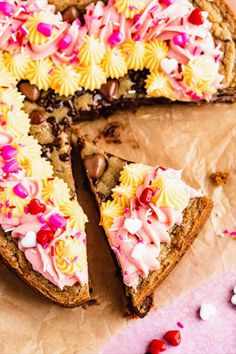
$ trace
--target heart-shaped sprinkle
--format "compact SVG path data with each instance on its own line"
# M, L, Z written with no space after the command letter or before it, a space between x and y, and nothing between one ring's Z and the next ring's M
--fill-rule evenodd
M145 252L145 248L144 244L140 243L138 243L134 248L132 252L131 257L136 260L138 260L142 258Z
M111 35L109 39L109 43L113 46L115 46L119 44L121 44L121 43L124 39L125 37L123 33L119 31L114 31L112 35Z
M0 4L0 12L4 13L3 14L3 15L8 16L9 16L13 15L14 11L14 6L8 2L4 1L1 1Z
M202 14L201 9L197 8L195 9L194 9L188 18L188 20L190 23L195 25L198 26L202 25L204 22L204 18Z
M214 317L216 315L217 311L214 305L210 304L202 304L200 310L200 317L202 320L207 321Z
M151 201L154 194L154 192L150 187L149 189L148 187L144 189L139 198L139 202L145 205L148 205Z
M178 346L181 342L181 335L179 330L172 330L167 332L166 332L164 336L164 339L170 343L170 344L174 346Z
M234 294L236 294L236 284L233 290Z
M140 230L142 226L142 221L138 219L135 219L127 218L124 223L124 226L127 231L131 234L133 235L137 233L136 232Z
M172 58L173 59L166 58L161 60L161 67L165 73L170 74L178 68L178 61L176 59Z
M49 243L53 240L54 236L53 232L50 230L39 230L37 234L36 239L39 244L44 245Z
M184 48L188 42L189 40L189 39L188 35L184 33L179 33L181 34L178 34L173 37L173 41L175 45L180 46L182 48Z
M232 305L236 305L236 294L231 297L231 301Z
M168 348L167 347L166 343L162 341L157 339L153 339L149 345L148 350L149 353L152 354L159 354L159 353L164 351Z
M53 27L51 24L45 23L39 23L37 26L37 31L42 34L46 37L50 37L52 33Z
M36 233L32 231L28 231L24 237L22 238L21 243L23 247L28 248L35 247L36 245Z
M14 186L13 190L15 194L16 195L21 198L24 199L27 197L28 197L29 194L27 189L20 183L18 183L18 184Z
M58 47L62 50L63 50L67 49L70 45L72 43L73 39L72 35L68 33L69 34L65 34L60 40L58 44Z
M35 198L33 198L30 202L28 206L28 210L30 214L35 215L36 215L40 213L44 213L46 210L46 205L40 202L41 201Z

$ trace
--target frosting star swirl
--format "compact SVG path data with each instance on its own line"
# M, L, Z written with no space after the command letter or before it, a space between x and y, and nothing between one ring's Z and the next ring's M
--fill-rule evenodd
M0 192L0 204L2 205L1 209L0 209L3 214L8 216L10 218L11 216L15 217L17 216L21 216L24 212L24 207L26 207L30 200L30 198L29 197L23 198L20 197L15 194L13 189L11 186L7 186L2 190Z
M39 89L48 90L52 85L51 81L52 77L51 73L53 69L53 64L50 59L46 58L44 59L39 59L31 62L28 67L26 72L26 76L30 83L36 85Z
M108 77L117 79L124 76L127 72L127 66L121 51L115 48L111 49L111 48L106 51L106 52L102 62L102 66Z
M155 41L146 44L145 64L146 69L147 68L152 72L156 71L155 72L159 69L161 60L167 57L169 49L166 43L160 40L153 40Z
M89 66L95 64L100 64L103 56L104 56L105 52L105 44L98 39L95 39L93 35L90 36L85 36L85 42L81 48L80 47L78 58L79 56L80 64L83 66Z
M35 139L31 136L25 135L15 140L17 141L14 143L14 147L16 148L18 152L16 158L19 163L23 166L27 166L29 164L29 160L30 161L36 160L39 161L41 154L41 147L36 139Z
M13 134L16 138L20 138L21 137L29 132L30 125L30 121L28 116L24 111L20 110L16 110L14 111L10 111L3 115L3 117L0 116L3 128Z
M38 160L34 158L26 161L24 166L26 170L26 176L31 177L36 177L43 180L48 178L52 177L53 173L53 169L49 161L48 161L44 158L42 157Z
M99 65L95 65L95 64L88 67L82 67L78 68L78 71L80 75L80 85L86 89L86 90L90 90L92 91L96 89L101 89L99 88L103 85L102 84L106 83L106 75L101 66Z
M67 184L61 179L57 177L56 177L52 179L48 179L43 181L42 192L42 196L45 201L46 202L51 204L50 201L54 203L55 205L59 207L64 205L70 201L70 191Z
M149 168L148 166L141 164L136 164L132 163L134 164L126 164L120 174L120 179L121 185L123 185L129 187L133 190L136 190L138 186L142 183Z
M76 272L85 269L87 260L86 249L84 243L80 239L72 238L68 235L65 239L57 241L55 245L55 256L57 269L61 272L68 275L72 275Z
M0 88L0 112L5 113L14 109L20 110L23 106L24 96L16 89L12 87L10 87L6 89L4 88Z
M136 71L139 70L143 70L144 68L144 64L146 51L146 47L144 42L139 41L135 42L133 41L128 41L128 42L122 45L121 49L125 59L126 65L127 63L128 70L132 69Z
M6 52L4 54L4 62L6 69L10 72L15 76L17 80L25 79L28 66L30 62L30 55L24 52L14 52L10 53Z
M8 71L7 71L5 67L4 66L1 70L0 81L0 88L1 86L6 87L15 87L17 83L17 81L14 75Z
M88 221L87 217L84 213L82 209L76 200L71 200L73 201L68 201L64 204L61 204L60 207L61 212L66 216L69 216L68 222L71 228L74 229L82 231L84 231L86 222Z
M137 14L141 12L145 5L145 1L143 0L115 0L115 7L119 13L123 15L127 18L131 18L131 19Z
M129 200L135 195L136 191L135 189L130 186L132 185L125 185L121 184L112 189L112 197L116 203L120 204L124 207L130 206L129 205Z
M56 67L54 71L52 72L51 77L51 86L55 91L57 93L62 96L64 95L67 96L72 95L77 91L80 89L81 77L79 73L75 71L75 69L70 65L63 64L63 65Z
M101 214L101 224L104 226L105 230L109 230L111 227L113 223L114 218L123 215L124 207L119 203L113 200L109 200L106 202L102 203L100 210Z
M173 89L170 84L167 77L164 73L160 72L156 73L152 73L147 77L146 84L146 89L149 96L160 97L164 97L168 98L172 100L176 100L178 98L176 97L175 97Z

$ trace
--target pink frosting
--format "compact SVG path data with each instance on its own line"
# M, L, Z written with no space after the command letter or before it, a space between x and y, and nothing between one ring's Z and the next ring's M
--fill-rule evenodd
M122 217L115 217L113 224L109 232L109 238L112 248L118 259L122 270L124 282L127 286L133 287L137 287L141 278L147 277L150 272L159 268L159 264L158 257L160 253L161 243L170 243L170 238L169 233L174 225L181 225L182 221L182 213L184 209L178 211L172 207L156 207L152 202L147 205L139 203L139 198L144 189L149 186L150 182L156 179L158 175L167 173L178 181L181 180L181 172L168 169L166 173L154 167L151 172L147 174L146 178L143 184L137 189L135 197L131 199L130 208L126 208ZM133 234L128 231L127 221L133 220L133 222L140 223L141 227ZM203 195L199 192L186 185L186 189L188 190L189 198L198 197Z
M12 237L18 239L18 243L19 249L23 251L26 257L31 264L33 269L41 274L50 281L61 289L65 286L71 286L78 282L82 285L88 283L88 273L86 268L80 272L77 271L74 275L68 275L58 271L53 250L57 241L63 239L68 235L75 237L80 237L82 242L86 243L86 237L85 233L78 233L78 231L70 228L68 223L64 226L55 230L54 239L45 247L38 243L30 247L23 247L22 240L24 239L28 232L34 232L35 234L42 229L50 229L49 225L53 215L57 216L58 220L58 214L63 215L55 208L47 206L44 214L40 214L34 215L30 214L26 207L24 214L18 217L15 217L10 214L3 214L0 210L0 226L7 232L11 232ZM0 190L6 187L13 187L20 183L27 191L29 199L36 198L42 201L41 194L41 182L35 178L25 176L25 170L20 166L18 173L12 173L6 174L2 169L6 162L3 157L1 152L3 147L14 142L14 138L12 134L4 130L0 126ZM9 201L5 201L6 206Z
M204 22L200 27L189 23L188 18L194 8L192 4L187 0L181 0L175 1L169 6L162 4L157 0L153 0L148 2L142 13L137 16L132 20L126 19L123 15L119 14L114 6L114 1L110 0L107 5L100 1L88 5L84 16L85 24L83 27L78 19L71 25L61 20L58 31L57 36L50 40L46 44L38 45L30 45L27 39L24 25L27 20L28 16L37 11L44 10L54 13L56 8L45 1L33 0L22 1L18 0L17 2L10 1L14 6L14 14L6 19L0 12L0 22L2 26L0 33L0 49L8 51L24 48L31 56L34 59L50 57L56 65L67 63L79 64L78 55L86 34L99 38L103 41L106 46L110 46L111 42L109 40L113 34L119 31L121 40L117 43L118 47L123 43L129 39L150 41L156 39L160 39L167 42L169 46L169 58L173 58L177 60L179 64L187 64L189 60L200 55L203 51L206 59L215 59L216 73L219 69L219 62L222 57L222 53L219 48L215 46L212 36L210 33L211 24L207 19L207 13L203 12ZM179 99L193 99L196 97L179 79L178 67L169 77L169 81L174 89L175 93ZM177 45L173 39L177 35L183 35L187 36L188 41L184 48ZM62 49L60 45L61 39L68 33L73 39L67 49ZM222 75L216 75L215 85L216 89L220 88L220 84L222 80ZM202 98L209 99L210 95L204 94Z

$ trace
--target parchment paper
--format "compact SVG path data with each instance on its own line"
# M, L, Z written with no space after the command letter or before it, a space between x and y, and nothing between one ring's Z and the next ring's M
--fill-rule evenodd
M236 229L236 199L235 195L236 187L236 105L205 105L200 107L180 105L176 106L143 108L134 113L119 113L109 119L88 123L82 123L79 128L81 134L87 134L97 139L99 144L109 152L131 160L152 164L160 164L183 170L185 180L196 188L201 188L215 200L215 207L210 219L188 253L184 257L182 261L155 293L155 303L157 307L163 306L229 269L236 267L236 241L227 236L220 238L215 234L218 229ZM19 353L59 353L98 353L102 345L118 330L128 322L124 317L124 305L121 285L116 275L115 267L102 233L98 225L99 219L98 214L83 181L79 179L78 184L81 198L91 221L88 227L89 242L88 246L91 287L93 288L93 298L97 300L97 305L90 306L85 310L81 308L75 309L63 309L48 302L35 293L2 266L0 268L0 354ZM209 175L215 171L229 171L229 179L226 186L215 188L210 181ZM101 136L101 130L115 122L115 140L120 140L120 144L108 143ZM216 216L216 212L222 213L222 217ZM75 170L78 171L79 166L75 164Z

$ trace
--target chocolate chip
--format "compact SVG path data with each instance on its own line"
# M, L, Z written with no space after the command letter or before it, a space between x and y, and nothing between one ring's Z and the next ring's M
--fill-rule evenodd
M72 22L75 21L78 17L79 19L80 14L78 9L74 6L70 6L68 7L64 10L64 11L62 15L64 21L66 21L70 23L74 23Z
M26 96L26 98L32 101L37 101L40 96L40 92L36 85L30 85L32 84L25 82L24 82L20 84L19 88L22 93Z
M31 124L38 125L42 124L46 120L46 116L44 112L39 110L33 110L29 115L30 120L31 118Z
M118 81L115 79L111 79L106 82L108 83L103 84L100 89L100 91L103 96L106 100L110 102L116 95L118 91L119 87Z
M53 143L52 143L54 146L59 148L61 145L61 137L56 137L53 141Z
M59 159L64 162L71 160L70 159L70 155L68 153L64 153L59 155Z
M95 179L101 178L104 172L106 165L106 161L103 155L101 154L95 154L95 155L87 157L86 158L84 162L85 168L90 178L97 178Z

